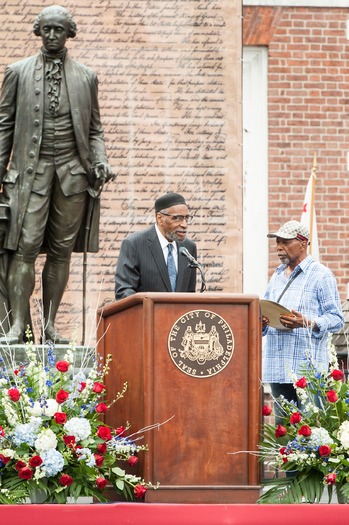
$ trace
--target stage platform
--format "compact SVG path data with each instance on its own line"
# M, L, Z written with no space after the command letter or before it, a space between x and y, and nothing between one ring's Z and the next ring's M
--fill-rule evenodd
M44 522L53 525L94 525L98 524L119 525L281 525L293 525L301 523L312 525L327 525L334 522L348 524L348 506L336 504L270 505L243 505L239 504L231 505L197 505L134 503L112 503L110 504L94 504L82 505L76 504L58 505L4 505L0 507L0 523L39 525Z

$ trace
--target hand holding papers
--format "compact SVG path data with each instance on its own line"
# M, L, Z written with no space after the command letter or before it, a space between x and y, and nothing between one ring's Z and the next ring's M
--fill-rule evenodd
M281 323L280 318L281 315L288 315L292 316L293 314L292 312L280 304L273 301L267 300L260 300L260 304L261 312L262 316L267 318L269 321L269 326L277 329L284 330L290 330Z

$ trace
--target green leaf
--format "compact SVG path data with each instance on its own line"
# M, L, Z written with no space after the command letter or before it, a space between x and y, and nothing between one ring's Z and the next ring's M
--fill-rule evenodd
M124 477L125 475L125 471L118 467L114 467L113 469L112 467L112 472L118 476L120 477Z

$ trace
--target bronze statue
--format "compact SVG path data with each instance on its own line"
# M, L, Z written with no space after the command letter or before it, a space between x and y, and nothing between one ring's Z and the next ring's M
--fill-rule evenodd
M57 332L54 325L56 316L69 276L71 255L74 250L83 251L76 246L83 233L89 199L96 196L105 182L114 177L107 160L98 102L98 79L93 71L69 57L65 46L67 39L76 37L76 25L68 10L57 5L44 8L34 22L34 34L41 37L43 46L39 55L30 57L8 66L3 79L0 101L0 177L6 202L10 205L9 227L4 240L4 247L9 251L11 259L8 272L8 291L12 322L11 329L0 339L0 343L16 344L22 342L25 331L29 300L35 284L35 261L41 251L47 254L42 276L43 312L44 318L43 337L59 343L67 342ZM91 234L92 248L84 242L87 251L97 251L98 225L97 220L97 232Z

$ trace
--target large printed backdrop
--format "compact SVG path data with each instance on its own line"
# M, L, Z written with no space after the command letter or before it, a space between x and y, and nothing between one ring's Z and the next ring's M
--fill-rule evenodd
M154 221L153 203L157 196L167 191L175 191L184 194L195 217L195 222L190 228L190 235L198 244L200 261L205 265L208 289L212 291L242 292L242 278L241 89L241 2L237 0L101 0L97 2L79 0L60 3L72 12L78 28L77 36L67 44L71 56L94 69L99 77L99 97L110 163L118 178L108 184L103 192L99 253L87 256L86 283L87 336L94 334L96 308L114 301L114 270L121 240L130 232L146 227ZM1 2L0 57L1 79L6 65L38 52L42 41L32 33L32 22L42 8L54 3L45 1L40 4L29 0ZM83 282L83 255L73 255L70 279L57 319L57 326L66 336L71 336L74 326L78 327L77 339L81 338ZM40 296L39 259L36 290L33 298L34 322L38 327Z

